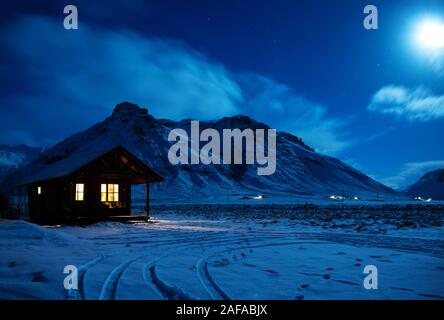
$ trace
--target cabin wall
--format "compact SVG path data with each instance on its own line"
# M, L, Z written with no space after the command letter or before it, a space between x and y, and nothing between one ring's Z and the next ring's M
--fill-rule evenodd
M28 185L28 206L29 218L33 221L47 223L64 221L64 217L62 209L64 189L61 181L52 181L50 182L44 182L37 184ZM38 187L41 187L41 193L38 195Z
M112 216L131 215L131 185L162 180L149 168L128 152L121 148L116 148L64 177L43 182L39 182L28 185L28 199L29 213L31 220L48 222L69 221L79 217L105 219ZM105 202L101 200L101 184L119 184L119 201ZM84 201L76 201L75 196L77 183L82 183L84 187ZM37 186L42 187L42 194L37 194ZM149 185L147 184L145 193L149 194ZM146 208L149 204L149 198L146 198Z
M63 180L30 185L28 187L28 210L30 220L43 223L53 223L69 221L78 217L103 218L112 216L131 215L131 184L129 179L123 179L94 177L87 180L83 179ZM101 183L115 184L119 184L119 200L117 204L110 205L101 201ZM76 183L83 183L85 188L83 201L75 201L75 189ZM41 186L41 195L38 194L38 187Z
M73 180L70 187L70 197L69 202L72 209L73 216L78 217L103 217L123 215L130 215L131 203L131 185L129 179L101 177L100 176L87 179L78 178ZM107 203L101 201L101 183L112 184L119 184L119 201L114 205L110 205ZM84 201L75 201L75 183L83 183L85 187Z

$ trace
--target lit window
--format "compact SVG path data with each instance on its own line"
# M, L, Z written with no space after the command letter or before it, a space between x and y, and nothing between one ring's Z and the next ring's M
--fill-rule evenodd
M83 201L84 199L84 184L76 184L75 196L75 200L78 201Z
M108 184L108 201L119 201L118 190L118 184Z
M37 189L37 194L40 195L41 195L42 190L41 186L38 186Z
M101 200L102 202L106 202L107 200L107 185L105 184L101 184Z
M101 201L104 202L115 202L119 201L119 188L118 184L101 184Z

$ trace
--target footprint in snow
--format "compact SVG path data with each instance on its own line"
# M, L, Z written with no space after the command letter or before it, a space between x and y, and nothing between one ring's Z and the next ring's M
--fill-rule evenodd
M409 292L413 291L412 289L397 287L390 286L389 288L402 291L409 291Z
M428 298L440 299L444 299L444 296L432 294L417 294L420 296Z
M9 268L13 268L16 267L16 263L17 262L13 261L9 263L8 266Z
M300 286L300 287L305 289L306 288L310 285L308 284L303 284L301 285Z
M32 277L31 281L34 282L47 282L48 280L43 274L43 272L35 272L31 274L32 276Z
M378 261L383 262L391 263L393 261L386 259L378 259Z
M279 273L273 270L269 269L264 269L264 271L268 273L277 276L275 275L279 275Z
M221 267L229 265L229 264L228 260L224 261L215 261L211 264L215 267Z
M324 270L329 271L331 271L335 269L332 267L328 267Z
M358 262L362 262L363 260L359 258L356 258L357 263Z
M356 268L357 267L359 267L363 264L359 263L355 263Z
M345 280L333 280L333 281L344 284L356 286L360 285L358 283Z
M344 255L347 253L343 252L338 252L337 255Z
M324 276L323 274L323 278L327 280L330 279L330 275L329 274L325 274Z
M242 263L246 266L251 267L256 267L256 265L251 264L243 262L245 263Z

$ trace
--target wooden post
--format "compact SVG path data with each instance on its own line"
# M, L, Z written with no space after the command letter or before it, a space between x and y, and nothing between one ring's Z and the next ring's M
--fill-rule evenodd
M149 192L149 182L146 182L146 204L145 209L146 217L149 218L149 195L150 197Z

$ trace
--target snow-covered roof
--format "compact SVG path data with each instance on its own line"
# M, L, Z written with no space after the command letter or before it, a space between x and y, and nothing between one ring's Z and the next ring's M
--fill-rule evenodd
M157 181L163 181L163 177L150 167L144 161L137 157L126 148L120 144L110 145L99 143L94 143L90 145L73 152L66 158L47 165L33 174L26 176L20 183L20 185L24 185L36 182L60 178L68 175L88 164L114 150L120 148L136 159L151 172L152 175L155 176Z

